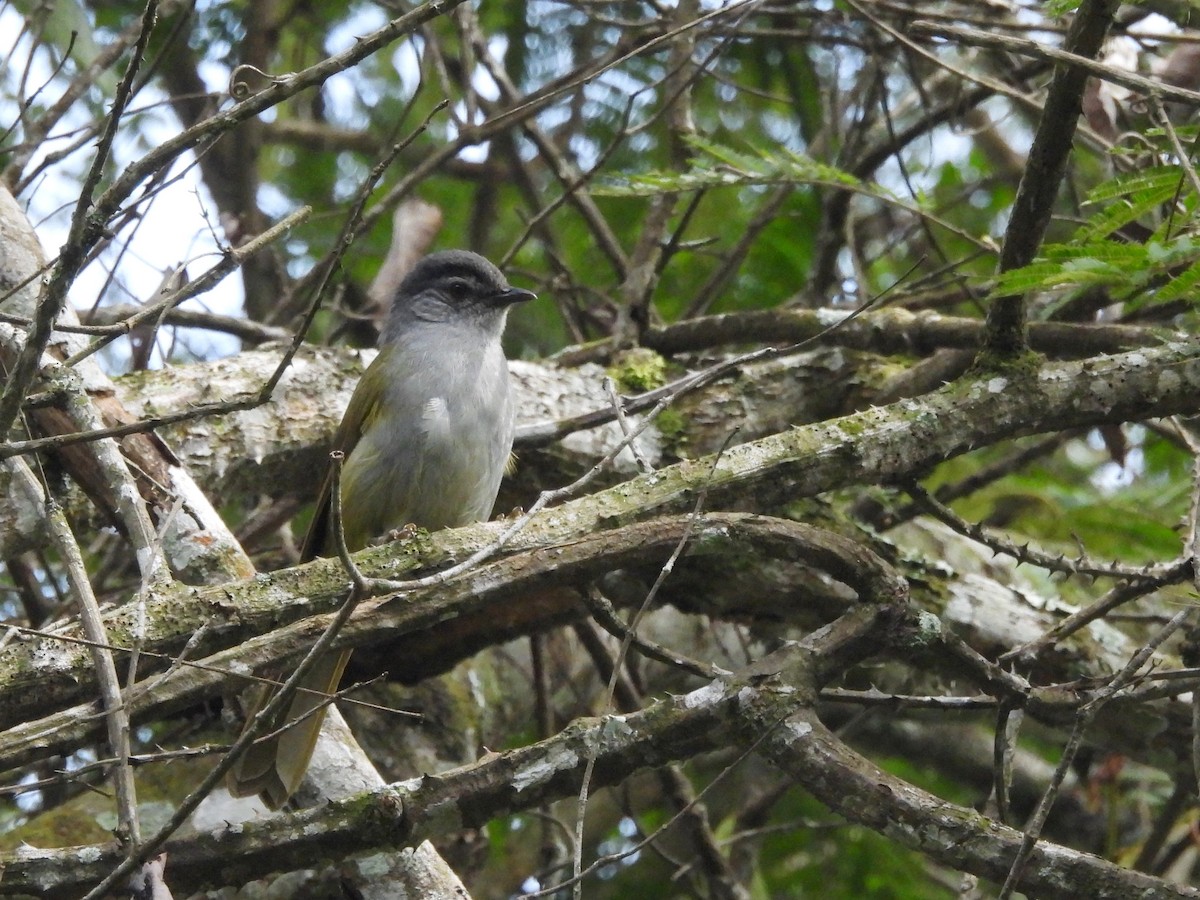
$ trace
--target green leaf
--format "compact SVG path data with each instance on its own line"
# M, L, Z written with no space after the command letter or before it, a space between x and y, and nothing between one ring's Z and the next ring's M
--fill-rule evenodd
M991 295L997 296L1093 285L1124 285L1134 283L1147 269L1147 249L1141 245L1112 241L1096 241L1086 244L1068 244L1048 245L1042 249L1045 255L1027 266L993 276Z
M1103 238L1123 227L1154 212L1177 196L1181 190L1181 170L1176 166L1164 166L1123 175L1097 186L1088 196L1088 204L1109 203L1098 215L1092 217L1076 232L1077 239L1087 241Z
M745 152L698 137L690 137L689 142L697 152L689 171L657 171L608 180L597 184L592 193L599 196L631 197L654 196L663 192L682 192L730 187L746 187L781 184L809 184L848 190L921 217L989 252L993 248L925 205L903 199L879 184L862 181L849 173L787 148L755 149Z
M1200 284L1200 259L1193 262L1181 273L1174 278L1167 284L1154 293L1153 301L1161 303L1171 302L1186 297L1190 298L1194 297L1197 285Z
M1088 192L1086 203L1096 204L1148 190L1158 191L1168 189L1167 197L1179 187L1182 176L1181 170L1177 165L1153 167L1119 175L1096 186Z

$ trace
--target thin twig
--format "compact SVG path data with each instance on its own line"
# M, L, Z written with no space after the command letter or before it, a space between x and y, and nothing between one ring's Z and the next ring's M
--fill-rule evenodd
M675 400L751 363L773 359L793 354L812 344L817 343L880 304L890 292L889 288L848 313L834 323L823 328L817 334L783 347L767 347L743 353L682 377L661 387L628 399L623 403L623 411L627 414L636 413L653 406L653 410L648 417L648 422ZM514 444L523 448L534 448L546 446L573 432L606 424L615 420L617 415L610 405L574 416L519 428ZM902 278L897 280L896 285L902 283Z
M0 401L0 436L7 435L19 412L22 402L32 383L38 362L51 336L54 323L66 302L68 289L78 273L87 251L101 233L103 225L93 206L93 197L104 173L123 113L131 95L134 81L157 14L157 0L148 0L143 12L140 31L131 54L129 63L110 105L110 111L98 141L90 169L81 184L67 239L57 259L38 305L24 348L13 365Z
M690 539L697 519L701 513L708 494L708 480L699 489L694 507L671 555L661 568L655 581L631 619L617 652L612 675L609 680L602 708L607 709L611 707L618 674L623 668L639 622L651 605ZM583 829L590 785L595 766L596 754L591 753L586 763L580 785L575 832L576 853L573 863L574 895L577 900L582 897L582 850L584 846ZM735 433L731 432L713 458L709 474L710 479Z
M920 19L907 24L910 34L947 38L969 45L991 48L1051 62L1057 65L1068 64L1084 70L1094 77L1116 84L1153 99L1179 102L1193 108L1200 107L1200 92L1142 76L1130 70L1099 62L1093 58L1057 48L1044 42L1007 36L997 32L950 25Z
M157 319L192 297L205 293L258 252L281 239L291 229L307 220L312 212L311 206L303 206L290 213L277 223L237 247L225 247L222 252L222 259L202 274L123 320L119 329L109 328L95 341L66 360L65 365L72 366L106 346L114 340L146 322Z
M1007 900L1017 888L1033 850L1040 837L1047 817L1059 793L1088 729L1105 704L1137 677L1141 669L1160 646L1194 617L1195 609L1182 609L1132 656L1127 664L1078 711L1071 734L1061 753L1059 761L1051 780L1026 826L1021 844L998 896L1000 900Z
M290 702L301 683L317 661L331 649L338 634L364 595L356 583L335 616L276 693L257 713L230 747L228 753L208 773L197 788L180 803L170 820L87 894L84 900L99 900L114 886L157 852L233 767L268 724L275 721Z
M331 251L322 259L313 282L311 302L297 329L292 342L285 350L274 372L264 384L260 392L260 401L265 403L270 398L303 342L310 327L321 307L329 281L343 257L365 226L364 210L367 202L379 181L397 155L428 128L430 121L447 105L444 101L435 106L411 134L391 147L375 164L359 186L355 200Z
M133 851L140 844L140 832L134 779L128 762L131 750L129 721L112 653L103 647L107 642L107 634L97 600L91 586L82 554L59 505L45 493L25 460L15 460L12 465L14 477L31 501L44 505L46 524L73 596L78 604L81 623L86 635L92 642L92 657L104 710L109 744L117 762L113 775L117 795L118 835L123 845Z
M628 642L632 648L648 658L656 660L667 665L709 680L729 674L728 671L709 663L694 659L662 645L638 635L620 619L611 603L595 586L591 586L583 594L593 618L604 630L621 642Z
M603 386L617 419L621 432L627 437L631 434L632 430L622 402L617 392L615 382L612 377L606 375L603 380ZM653 466L644 456L636 441L630 441L629 447L641 473L645 474L654 470Z
M1063 554L1050 554L1017 543L987 530L962 518L917 483L911 482L903 487L919 507L954 530L988 547L997 553L1005 553L1020 562L1032 564L1049 570L1093 577L1105 577L1134 580L1155 581L1167 575L1179 564L1175 562L1137 566L1122 565L1114 561L1109 564L1096 563L1084 556L1071 560Z
M686 808L678 811L665 822L642 840L616 853L600 856L584 869L572 875L570 880L544 889L518 895L518 900L531 900L556 894L566 888L578 885L583 879L604 867L637 854L652 844L662 834L675 825L687 812ZM781 722L764 728L761 734L725 768L696 794L694 802L700 802L744 761L752 755Z

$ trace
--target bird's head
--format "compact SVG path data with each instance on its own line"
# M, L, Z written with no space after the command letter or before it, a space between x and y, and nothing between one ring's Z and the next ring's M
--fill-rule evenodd
M508 308L513 305L536 297L531 291L512 287L496 266L478 254L461 250L435 252L423 258L403 279L397 290L384 334L384 341L392 340L408 328L423 323L476 324L490 330L502 329Z

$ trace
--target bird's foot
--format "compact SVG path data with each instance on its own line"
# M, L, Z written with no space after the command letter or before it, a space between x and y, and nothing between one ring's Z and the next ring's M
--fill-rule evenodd
M387 532L379 539L378 544L384 544L400 540L411 539L415 537L419 531L418 527L411 522L398 529L392 529Z

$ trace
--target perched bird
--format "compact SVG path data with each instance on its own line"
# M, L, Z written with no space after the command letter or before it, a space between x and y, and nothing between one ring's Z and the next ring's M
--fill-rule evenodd
M470 252L454 250L434 253L420 260L398 286L381 338L381 349L357 385L334 439L334 449L345 452L340 489L344 537L351 552L365 547L370 541L409 524L431 530L468 524L489 518L510 455L515 426L507 362L500 341L510 306L534 298L534 293L510 286L500 271L485 258ZM229 789L236 797L258 793L269 807L278 809L296 790L308 766L323 717L320 711L276 737L253 744L230 773ZM276 728L321 706L322 695L335 691L350 654L345 650L317 661ZM303 546L302 560L337 555L330 515L331 479L327 476ZM265 695L254 706L261 709Z

